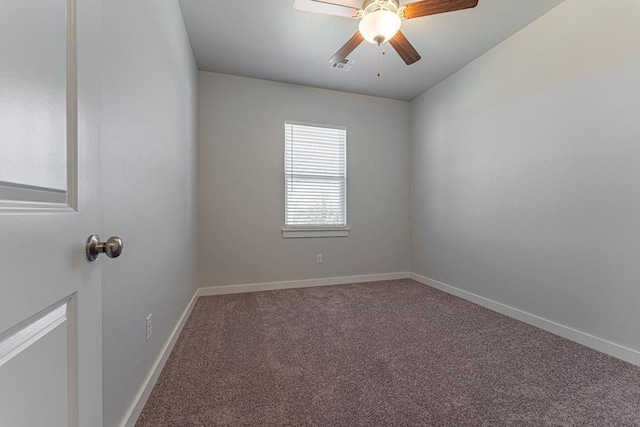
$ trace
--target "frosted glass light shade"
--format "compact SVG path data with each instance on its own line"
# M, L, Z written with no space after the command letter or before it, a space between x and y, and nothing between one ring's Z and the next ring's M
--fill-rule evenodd
M387 41L397 34L401 26L401 19L398 14L387 10L378 10L364 16L359 23L359 31L368 42L375 44L382 43Z

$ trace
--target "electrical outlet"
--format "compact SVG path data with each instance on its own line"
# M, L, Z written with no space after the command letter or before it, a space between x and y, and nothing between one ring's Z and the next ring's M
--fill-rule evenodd
M149 314L146 318L146 341L147 343L150 339L152 335L153 330L152 325L152 314Z
M323 262L323 255L321 254L317 254L316 263L318 264L322 264Z

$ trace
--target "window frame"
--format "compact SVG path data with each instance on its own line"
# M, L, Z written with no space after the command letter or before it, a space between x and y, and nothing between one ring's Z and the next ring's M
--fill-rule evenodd
M284 215L283 219L285 224L282 228L282 238L303 238L326 237L348 237L350 232L348 225L348 165L347 132L347 126L313 123L291 120L285 120L283 128L284 132L283 137L283 157L284 161L282 170L283 172L284 196ZM295 225L286 225L288 193L287 186L286 157L286 148L287 144L286 137L287 125L294 125L318 128L342 130L345 132L344 169L344 210L345 226L336 226L307 224Z

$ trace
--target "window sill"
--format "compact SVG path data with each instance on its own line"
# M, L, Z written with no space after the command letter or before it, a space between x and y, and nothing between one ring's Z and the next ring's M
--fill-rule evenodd
M301 228L298 229L284 228L282 230L282 239L293 238L316 238L339 237L348 237L350 232L350 228L323 228L317 229L309 228L305 229Z

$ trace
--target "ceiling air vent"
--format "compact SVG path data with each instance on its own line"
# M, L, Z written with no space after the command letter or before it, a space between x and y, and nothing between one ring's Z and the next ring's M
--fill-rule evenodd
M349 71L356 61L356 59L350 58L346 58L340 62L334 63L331 64L331 68L334 69L344 71Z

